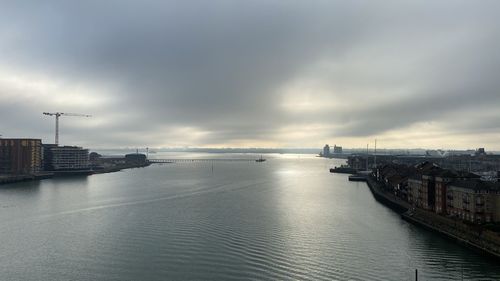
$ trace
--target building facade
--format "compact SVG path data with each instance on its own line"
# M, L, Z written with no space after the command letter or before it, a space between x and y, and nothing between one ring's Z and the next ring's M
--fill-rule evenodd
M88 149L83 149L82 147L70 146L44 145L44 150L45 160L44 166L46 170L51 171L60 171L83 170L88 170L90 166L89 159L89 153Z
M127 164L134 165L146 165L147 161L147 158L145 154L133 153L131 154L126 154L125 156L125 160Z
M322 154L322 156L327 157L330 155L330 148L328 144L326 144L323 149Z
M476 223L491 222L500 222L500 183L496 182L487 182L479 180L462 180L452 182L448 185L447 194L447 213L463 220Z
M408 202L413 205L412 206L421 208L423 207L422 202L423 204L422 187L422 176L419 174L414 174L409 177L408 182Z
M14 138L6 139L0 139L0 174L9 175L32 175L40 172L42 163L42 147L40 139L30 139Z
M342 154L343 152L342 147L340 146L334 145L334 154Z

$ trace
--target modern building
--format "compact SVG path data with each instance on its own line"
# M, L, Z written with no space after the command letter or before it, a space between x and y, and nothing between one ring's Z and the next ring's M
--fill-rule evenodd
M334 154L342 154L343 150L342 152L342 147L340 146L334 145Z
M323 149L322 156L324 157L328 157L330 154L330 148L328 144L326 144Z
M49 144L44 146L44 166L45 170L50 171L66 171L85 170L89 170L89 154L88 149L83 149L82 147L72 146L60 146Z
M145 154L133 153L129 154L126 154L125 157L126 164L137 165L144 165L147 163L147 159Z
M57 147L57 145L53 144L42 144L42 151L43 155L42 168L44 171L53 171L54 169L52 163L52 155L51 148Z
M40 139L10 138L0 138L0 174L9 175L32 175L40 172L42 163L42 147Z

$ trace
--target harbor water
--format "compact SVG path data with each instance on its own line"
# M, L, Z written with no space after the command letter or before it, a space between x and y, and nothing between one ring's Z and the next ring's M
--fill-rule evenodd
M54 178L36 182L25 182L0 186L0 280L381 280L414 280L415 268L419 271L420 280L500 280L500 264L438 235L402 220L399 215L376 201L364 182L348 182L346 174L330 174L329 167L342 164L341 160L317 158L312 155L276 155L264 155L265 162L246 161L184 162L151 166L83 177ZM166 154L156 153L157 158L242 158L257 159L261 155L241 154Z

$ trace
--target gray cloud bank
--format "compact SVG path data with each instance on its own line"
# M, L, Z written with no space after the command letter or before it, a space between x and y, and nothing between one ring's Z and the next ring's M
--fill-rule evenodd
M405 135L433 143L425 134L413 135L414 127L427 126L446 143L439 146L475 146L474 139L500 149L500 116L498 112L500 81L500 21L496 14L500 7L499 1L451 1L12 1L3 3L0 12L0 133L7 136L34 136L52 140L53 120L42 116L40 111L66 111L94 114L92 120L66 117L62 122L62 140L94 147L129 146L314 146L339 139L355 146L376 135L390 143ZM453 143L457 136L468 140Z

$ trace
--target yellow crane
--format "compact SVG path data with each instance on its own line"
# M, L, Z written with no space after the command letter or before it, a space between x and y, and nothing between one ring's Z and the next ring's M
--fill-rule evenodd
M56 112L52 113L48 112L43 112L44 115L53 116L55 116L55 144L58 145L59 141L59 117L62 116L72 116L87 117L91 117L91 115L82 114L72 113L68 113Z

